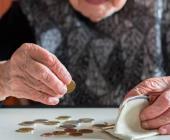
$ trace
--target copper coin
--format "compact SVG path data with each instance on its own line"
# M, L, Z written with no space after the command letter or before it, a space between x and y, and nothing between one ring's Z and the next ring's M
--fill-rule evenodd
M72 80L70 84L68 85L67 86L67 93L71 93L75 90L76 86L76 83Z
M78 127L76 125L68 124L64 124L59 127L64 128L66 129L69 128L73 128Z
M51 134L56 135L66 135L68 133L64 131L55 131Z
M74 137L80 136L84 135L83 134L79 132L73 132L68 134L71 136L76 136Z
M28 133L33 131L35 129L33 128L21 128L15 131L17 132L24 133Z
M77 129L69 128L63 130L68 133L77 132Z
M46 137L50 137L54 135L51 133L44 133L39 136Z
M84 133L93 133L93 130L89 129L81 129L77 132Z

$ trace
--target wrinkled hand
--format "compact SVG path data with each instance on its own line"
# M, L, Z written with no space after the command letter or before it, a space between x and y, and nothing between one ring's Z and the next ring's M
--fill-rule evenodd
M71 81L72 80L71 76L67 70L61 62L52 54L37 45L33 44L23 44L12 56L10 60L6 62L5 67L4 65L5 71L4 86L3 86L5 94L5 97L12 96L19 98L24 98L29 99L43 103L49 105L55 105L59 103L59 98L63 97L66 92L67 92L67 88L66 85L68 85Z
M142 82L129 92L126 98L137 95L140 93L144 94L149 96L150 101L150 105L143 110L140 115L140 117L142 122L141 124L143 128L148 129L158 129L161 135L162 134L170 134L170 77L163 77L159 78L153 78L146 80Z

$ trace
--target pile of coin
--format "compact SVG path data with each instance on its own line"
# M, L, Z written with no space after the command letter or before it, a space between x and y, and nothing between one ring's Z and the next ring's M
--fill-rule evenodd
M50 126L52 127L53 125L56 129L55 131L51 132L46 132L40 135L40 136L44 137L61 136L72 136L76 137L92 133L95 133L96 129L101 130L101 131L109 129L113 129L114 125L114 124L103 123L99 124L101 123L94 124L94 121L96 121L92 118L80 118L76 120L74 119L71 118L73 117L66 115L62 115L64 116L59 116L55 118L55 120L42 119L38 119L31 121L25 121L18 124L18 125L23 127L16 130L16 132L21 133L31 133L35 131L34 126L37 124Z

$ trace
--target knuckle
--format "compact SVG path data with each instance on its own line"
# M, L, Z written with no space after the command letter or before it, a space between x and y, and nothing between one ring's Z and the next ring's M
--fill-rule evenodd
M48 63L47 61L48 66L52 68L56 66L57 64L55 56L48 54L47 53L47 57Z
M157 90L160 91L165 90L163 89L167 88L167 83L164 78L151 78L144 80L143 84L147 87L151 89Z
M22 49L26 50L24 49L29 50L32 48L33 44L31 43L24 43L23 45L22 43L21 49Z
M166 91L164 95L163 93L163 97L162 95L164 101L169 103L170 105L170 91Z
M42 74L42 79L46 82L48 83L51 82L51 76L47 71L43 71Z

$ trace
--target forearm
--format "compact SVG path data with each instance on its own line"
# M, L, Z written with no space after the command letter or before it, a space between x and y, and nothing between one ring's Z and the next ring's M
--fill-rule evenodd
M7 65L8 61L0 61L0 101L4 100L7 96L6 89L5 91L7 83L7 82L9 78L8 78L7 74L7 70L9 69Z

